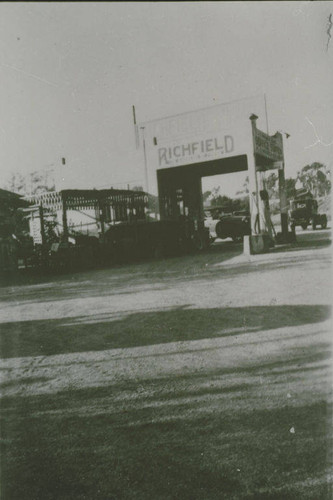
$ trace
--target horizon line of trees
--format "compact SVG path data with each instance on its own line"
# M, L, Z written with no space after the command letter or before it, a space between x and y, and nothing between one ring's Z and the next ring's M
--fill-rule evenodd
M295 195L297 188L302 188L311 192L316 198L330 195L331 189L331 173L330 168L320 162L315 162L309 165L305 165L297 174L295 178L290 177L285 180L288 200L292 199ZM55 191L55 187L54 180L48 176L48 172L35 171L28 175L24 176L18 172L11 174L6 186L8 190L25 196ZM224 206L229 210L249 210L249 204L248 196L249 192L249 178L247 176L243 185L240 190L236 193L236 197L231 197L221 193L221 187L219 186L203 193L203 198L204 204L209 202L211 206ZM271 172L265 179L265 187L268 192L270 199L278 198L278 176L275 172ZM156 196L149 195L149 205L156 210L158 205ZM135 186L132 190L142 190L142 186Z
M304 166L297 174L295 178L291 177L285 179L285 182L288 202L296 195L296 190L301 188L305 189L313 194L315 198L327 196L331 193L331 173L330 168L323 164L315 161L314 163ZM217 187L203 193L203 199L204 203L210 202L210 206L225 206L227 210L231 210L232 206L234 211L248 209L249 205L248 194L249 196L249 178L247 176L241 190L237 191L236 198L234 198L221 194L221 188ZM270 199L276 199L279 197L278 176L274 171L265 178L265 187L268 193Z

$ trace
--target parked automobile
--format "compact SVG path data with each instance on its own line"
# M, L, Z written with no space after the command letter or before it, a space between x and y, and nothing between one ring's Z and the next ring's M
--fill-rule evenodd
M220 219L216 225L216 233L218 238L224 239L230 237L235 242L242 241L244 236L251 234L250 215L247 213L243 213L237 212L233 214L221 216Z
M318 204L310 192L302 189L297 191L295 196L291 203L291 209L289 215L290 224L293 229L297 226L301 226L305 230L311 224L314 231L318 225L323 229L327 227L327 218L326 214L318 214Z
M205 210L206 217L205 221L205 225L209 228L211 239L214 240L217 238L224 239L231 237L235 243L243 240L244 235L251 235L250 214L246 211L237 211L232 213L224 212L220 209L213 207L213 208Z

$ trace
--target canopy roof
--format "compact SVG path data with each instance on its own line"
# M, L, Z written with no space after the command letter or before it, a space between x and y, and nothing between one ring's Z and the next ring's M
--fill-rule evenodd
M108 205L114 207L121 206L125 206L129 208L136 208L148 206L148 195L141 191L109 189L98 190L94 189L88 190L64 190L57 192L48 192L36 195L30 196L26 198L31 203L37 205L41 205L45 208L53 210L62 210L64 206L68 209L85 209L94 208L101 204Z

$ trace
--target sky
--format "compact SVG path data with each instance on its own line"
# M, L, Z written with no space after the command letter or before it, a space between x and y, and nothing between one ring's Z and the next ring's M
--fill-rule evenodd
M291 135L284 143L286 176L294 176L304 165L317 161L332 167L333 159L333 27L330 41L328 19L333 10L333 2L296 2L100 2L80 2L0 3L0 143L1 187L5 187L7 179L15 172L50 171L57 181L57 188L94 188L145 185L143 145L136 147L133 123L132 104L136 107L137 121L143 122L254 96L266 95L269 134L279 130ZM227 180L222 183L229 193L238 191L242 182L239 175ZM204 187L210 189L221 181L216 178L207 178Z

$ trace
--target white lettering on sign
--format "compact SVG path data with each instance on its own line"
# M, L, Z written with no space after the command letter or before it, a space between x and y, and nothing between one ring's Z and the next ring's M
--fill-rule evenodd
M222 141L215 137L203 140L181 144L171 147L162 147L158 149L159 167L168 166L175 163L180 158L185 159L187 156L189 160L194 156L200 158L200 153L205 156L209 153L218 152L223 155L231 153L234 149L234 138L229 135L225 135Z
M157 194L157 170L185 166L196 168L194 164L223 160L235 156L248 155L250 165L254 157L253 135L250 117L254 114L259 116L259 126L265 115L265 102L263 96L255 96L232 102L224 103L206 108L157 119L146 122L138 123L138 130L144 125L144 136L140 133L141 161L146 161L147 175L149 179L149 187L152 193ZM143 137L145 141L145 148L146 160L144 159L143 144ZM273 158L277 160L282 158Z

